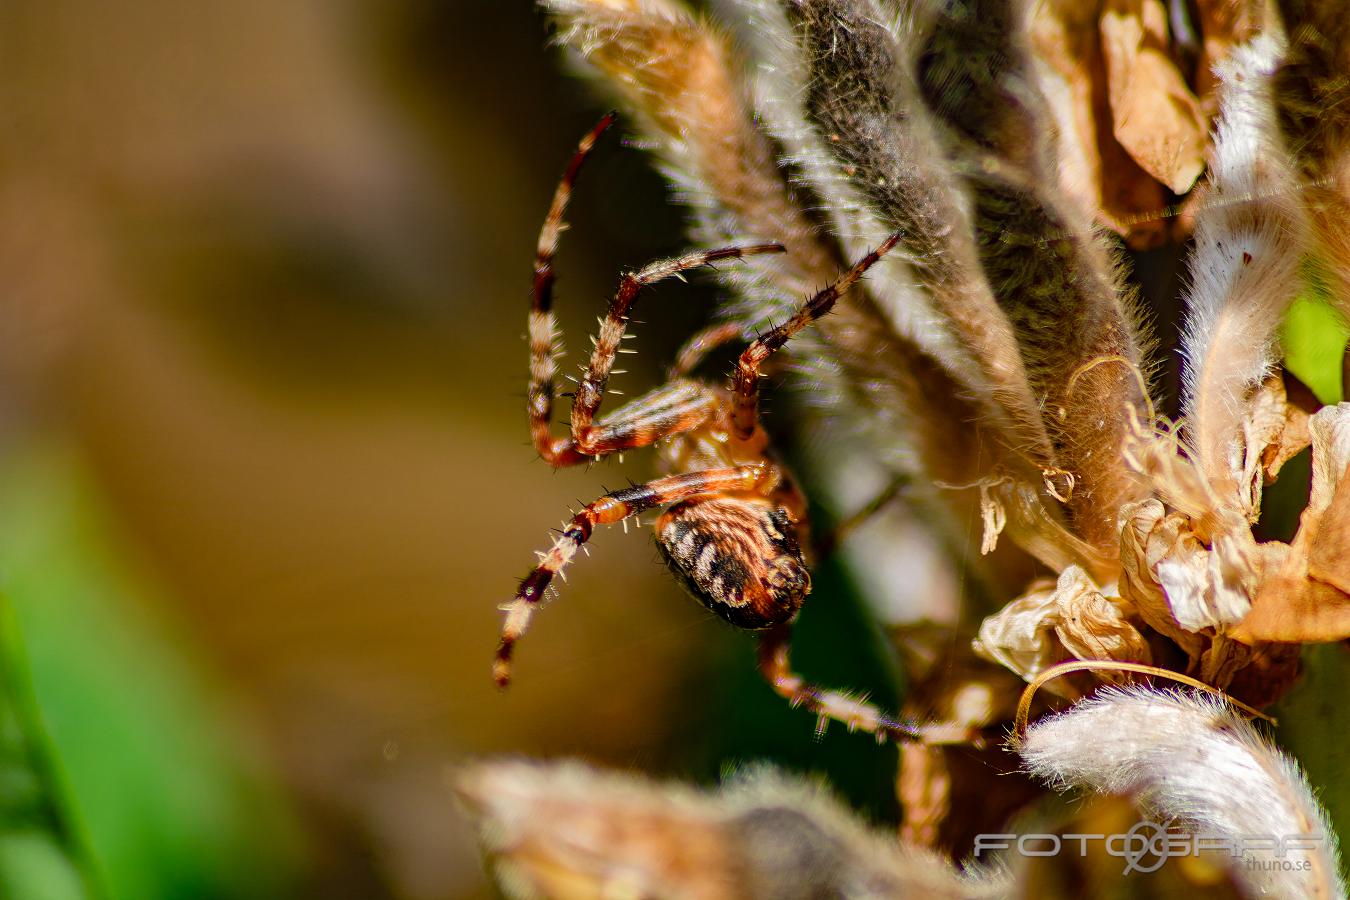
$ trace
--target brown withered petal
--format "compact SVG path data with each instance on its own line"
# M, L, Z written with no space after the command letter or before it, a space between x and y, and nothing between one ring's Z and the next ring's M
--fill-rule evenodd
M1051 666L1068 659L1110 659L1149 663L1152 657L1147 642L1130 620L1131 608L1119 598L1106 598L1081 567L1071 566L1065 569L1053 587L1046 582L1037 582L1028 593L1010 603L1000 612L985 619L973 644L976 654L1002 664L1029 680ZM1051 682L1046 689L1054 691L1056 682ZM1115 680L1109 673L1103 676Z
M1112 134L1105 65L1098 26L1099 5L1078 0L1049 0L1039 5L1029 24L1030 45L1040 65L1040 87L1046 98L1047 109L1056 126L1061 188L1086 208L1095 210L1100 223L1125 236L1131 246L1143 250L1166 242L1169 223L1159 215L1165 202L1162 186L1133 160Z
M1207 549L1193 534L1182 533L1170 552L1154 566L1154 572L1169 602L1173 615L1182 628L1194 632L1209 628L1225 629L1246 615L1250 607L1249 587L1255 579L1248 543L1254 545L1248 533L1228 533L1215 537L1213 549Z
M1270 438L1260 456L1262 472L1267 483L1274 482L1285 463L1311 444L1310 417L1320 404L1307 387L1293 380L1286 384L1286 376L1276 375L1269 379L1263 389L1263 393L1272 395L1276 398L1281 411L1279 428ZM1259 509L1259 494L1256 505ZM1254 409L1260 404L1253 404Z
M1268 641L1302 642L1343 640L1350 636L1350 512L1350 479L1345 478L1350 462L1350 404L1343 403L1319 411L1309 419L1313 459L1313 477L1309 504L1301 517L1299 530L1282 564L1269 570L1253 602L1251 612L1229 633L1245 642Z
M978 655L1003 665L1029 680L1041 671L1067 659L1069 655L1059 643L1054 633L1057 616L1055 597L1056 585L1048 580L1040 580L1033 583L1023 595L1009 603L1000 611L984 620L972 645ZM1055 691L1057 682L1051 682L1045 689Z
M1148 626L1177 643L1195 665L1207 644L1205 637L1180 627L1153 571L1156 564L1171 553L1183 534L1188 532L1185 516L1167 513L1162 503L1153 498L1125 508L1122 512L1120 594L1132 605L1139 616Z
M1148 644L1128 617L1129 611L1120 599L1105 597L1081 569L1074 567L1062 573L1057 586L1056 597L1060 622L1055 627L1055 634L1066 650L1079 659L1109 659L1151 663L1151 654ZM1113 681L1125 681L1129 676L1103 671L1100 676Z
M1197 100L1168 55L1166 12L1160 0L1109 0L1100 22L1103 55L1106 62L1113 130L1118 141L1145 170L1177 194L1188 191L1203 170L1208 127Z

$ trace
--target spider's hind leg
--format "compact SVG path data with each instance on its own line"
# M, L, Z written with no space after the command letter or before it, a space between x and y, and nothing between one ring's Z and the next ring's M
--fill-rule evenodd
M550 550L544 553L539 564L522 582L513 600L504 607L506 615L493 669L495 681L505 687L510 681L512 655L515 644L528 628L533 615L554 577L560 575L578 550L589 540L596 525L618 523L631 516L656 507L673 504L695 495L731 492L755 492L771 473L764 463L756 463L727 468L714 469L668 477L609 493L587 505L574 515L555 540Z
M851 730L861 730L875 735L879 741L888 739L896 742L922 740L925 736L925 728L892 718L874 705L834 690L824 689L807 682L792 669L789 655L791 624L785 624L761 632L759 638L759 669L772 688L794 706L802 706L819 716L818 730L823 732L826 722L832 720L844 723Z

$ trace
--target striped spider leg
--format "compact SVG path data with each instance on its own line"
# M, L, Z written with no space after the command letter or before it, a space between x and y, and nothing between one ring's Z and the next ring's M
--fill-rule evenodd
M663 443L658 452L668 476L604 495L575 513L508 604L493 673L499 685L510 683L512 652L553 581L591 537L596 525L618 523L647 510L664 507L654 526L657 545L673 574L697 600L732 625L761 634L761 670L778 694L815 712L822 721L834 719L884 738L914 738L919 730L891 719L869 704L808 684L791 670L787 652L791 627L812 585L799 532L805 528L805 503L791 475L773 456L758 418L759 371L771 354L822 315L898 241L890 238L811 299L790 319L752 342L740 356L729 386L715 385L689 375L711 348L741 337L737 326L722 323L697 334L680 352L668 382L596 420L629 313L642 286L718 260L783 250L774 244L698 252L652 264L623 277L573 402L570 435L555 439L550 428L558 338L551 310L552 260L572 184L596 137L610 124L608 116L582 142L559 187L541 234L530 323L531 365L529 410L534 446L550 465L564 467L623 450Z

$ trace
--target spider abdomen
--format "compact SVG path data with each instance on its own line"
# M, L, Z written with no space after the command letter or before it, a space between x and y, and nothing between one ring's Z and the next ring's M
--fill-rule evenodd
M744 629L764 629L792 621L808 594L812 583L788 512L768 499L752 497L706 497L693 498L670 507L655 523L656 541L669 567L696 599L731 624Z

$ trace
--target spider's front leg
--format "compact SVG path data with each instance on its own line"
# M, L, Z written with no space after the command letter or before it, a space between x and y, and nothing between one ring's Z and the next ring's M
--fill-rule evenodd
M733 422L737 436L743 440L749 440L758 428L758 410L759 380L763 364L775 352L780 349L794 336L831 311L838 300L873 266L898 244L902 234L896 232L863 257L833 283L810 298L791 318L758 338L742 353L732 377L733 405Z
M532 283L532 303L529 318L530 369L527 403L532 443L540 456L554 468L582 464L603 455L649 445L648 433L613 427L616 423L596 420L633 305L644 288L690 270L713 265L720 261L785 251L781 244L761 244L695 251L678 257L656 261L623 276L594 341L595 347L573 399L568 437L553 437L552 418L558 360L564 352L553 309L554 259L565 223L564 217L576 180L595 143L615 120L611 113L582 139L558 186L538 238ZM703 419L684 418L688 428L696 427ZM655 437L668 437L676 432L662 431Z
M513 600L505 606L506 616L493 668L494 678L503 687L510 683L513 646L528 628L533 615L554 577L561 574L578 549L589 540L596 525L618 523L631 516L656 507L674 504L700 494L759 491L766 480L773 476L772 467L764 462L666 477L607 494L577 512L555 540L550 550L543 554L539 564L522 582Z

